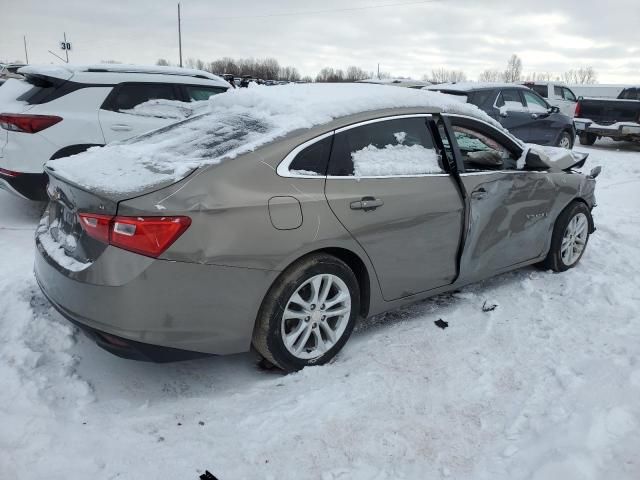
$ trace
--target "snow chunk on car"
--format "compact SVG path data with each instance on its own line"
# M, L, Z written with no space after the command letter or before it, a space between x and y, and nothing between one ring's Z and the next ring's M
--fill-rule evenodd
M246 89L233 89L210 98L205 112L169 126L129 140L98 148L73 156L46 162L48 171L85 189L101 192L123 194L157 188L179 181L197 168L215 164L253 150L298 129L306 129L329 122L337 118L367 111L390 108L415 107L436 108L446 112L472 116L500 127L493 119L473 105L461 103L439 93L367 84L292 84L273 87L256 86Z

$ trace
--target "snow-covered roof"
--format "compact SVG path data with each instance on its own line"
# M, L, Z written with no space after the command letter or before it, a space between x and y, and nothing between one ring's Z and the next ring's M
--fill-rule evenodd
M70 78L75 74L82 74L95 75L108 73L119 74L172 75L170 76L197 78L218 81L223 85L228 87L228 83L220 77L211 73L205 71L178 67L160 66L153 66L126 64L110 64L80 65L66 64L64 65L31 65L20 68L18 72L22 74L38 74L66 80Z
M474 90L498 88L523 88L523 86L518 84L513 83L495 82L497 83L487 82L458 82L454 83L445 83L424 87L425 90L433 90L437 91L442 90L456 91L465 92Z
M154 187L181 179L195 168L215 164L254 150L292 132L327 124L339 118L376 110L418 107L427 112L447 112L471 116L502 127L474 105L459 102L439 93L369 84L289 84L280 86L254 86L247 89L233 89L210 98L202 114L126 142L112 144L102 148L93 148L81 154L48 162L47 166L55 168L55 173L87 189L119 194Z

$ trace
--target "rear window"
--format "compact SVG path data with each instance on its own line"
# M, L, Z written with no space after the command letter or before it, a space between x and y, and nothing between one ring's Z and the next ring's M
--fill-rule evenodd
M227 89L222 87L193 86L186 86L187 94L191 101L199 101L208 100L212 96L217 94L226 92Z
M314 143L298 154L289 167L289 171L294 174L301 175L323 176L326 175L327 167L333 139L331 136Z
M30 105L46 103L63 96L75 90L81 88L81 86L72 82L42 75L27 75L24 81L32 87L17 98L17 100L25 102Z
M548 96L548 86L546 85L526 85L541 96L545 98L549 97Z
M108 97L103 106L104 109L114 111L129 110L140 104L156 99L175 100L180 100L173 84L167 84L153 83L155 84L122 84Z
M469 98L468 102L473 104L479 107L483 106L487 101L493 98L494 92L493 90L478 90L480 91L473 92L469 94Z
M621 92L618 98L620 99L633 100L640 100L639 89L633 88L629 88L631 89L626 89Z

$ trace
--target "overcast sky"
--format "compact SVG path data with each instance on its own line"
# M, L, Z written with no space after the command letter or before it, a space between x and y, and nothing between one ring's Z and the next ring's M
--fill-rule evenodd
M199 58L208 61L224 56L239 57L274 57L283 65L296 66L302 74L315 75L324 65L339 68L355 65L372 72L380 62L382 70L396 75L418 78L435 68L462 69L472 80L486 68L504 69L509 56L516 52L522 59L525 74L535 71L558 73L590 64L597 70L599 83L640 83L640 0L510 0L496 1L438 0L427 2L404 0L247 0L241 1L203 0L182 0L183 58ZM58 63L47 50L63 55L58 44L64 31L72 44L71 61L75 63L97 63L103 60L115 60L125 63L154 64L159 57L178 62L177 2L165 0L58 0L52 1L0 0L0 60L24 60L23 34L27 37L30 63Z

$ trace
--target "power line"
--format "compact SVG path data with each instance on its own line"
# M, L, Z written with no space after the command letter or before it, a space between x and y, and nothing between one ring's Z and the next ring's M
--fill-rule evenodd
M258 18L283 17L294 16L316 15L320 14L346 12L366 10L392 7L418 5L422 4L437 3L443 0L422 0L420 1L416 1L384 4L368 6L339 8L300 12L289 12L269 14L253 15L223 16L225 17L211 17L211 20L224 20L235 19Z

